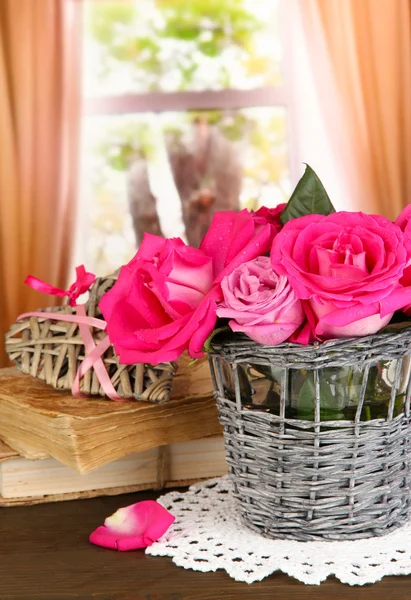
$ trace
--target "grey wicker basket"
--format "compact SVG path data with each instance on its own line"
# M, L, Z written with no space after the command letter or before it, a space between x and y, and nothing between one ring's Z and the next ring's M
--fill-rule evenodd
M242 520L251 529L267 537L300 540L343 540L383 535L404 524L410 518L410 417L411 327L394 333L381 333L368 337L334 340L319 344L304 346L288 343L273 347L262 346L243 336L214 339L210 362L221 423L224 427L226 455ZM335 403L327 415L324 406L324 389ZM303 419L299 413L298 401L302 406ZM307 398L313 405L307 409Z

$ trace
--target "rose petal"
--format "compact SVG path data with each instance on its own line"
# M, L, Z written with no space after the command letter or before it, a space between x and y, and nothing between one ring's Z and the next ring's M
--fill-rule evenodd
M260 230L255 237L251 239L249 243L244 248L241 253L234 258L219 274L213 283L219 283L224 277L232 272L237 267L253 259L269 252L273 237L273 229L271 225L266 225L260 229Z
M138 251L134 258L130 262L129 264L133 264L136 259L141 260L151 260L152 257L160 253L166 244L166 240L162 237L153 235L146 232L144 235ZM183 243L181 239L178 240Z
M213 268L211 258L198 249L194 248L190 248L186 246L182 249L172 250L162 264L159 270L167 275L167 281L168 281L191 288L199 292L203 295L210 289L213 281Z
M233 211L218 212L214 214L212 222L205 236L200 245L200 249L212 258L215 278L214 283L219 283L223 278L241 264L263 255L269 251L276 232L274 226L268 223L262 226L258 224L249 211L245 209L237 214Z
M355 321L342 327L336 327L328 325L321 318L316 329L316 333L322 336L323 339L328 339L348 337L356 337L370 335L374 334L387 325L394 314L392 313L384 317L379 314L375 314Z
M300 326L295 323L276 323L269 325L246 326L240 325L235 321L229 321L229 325L234 332L243 332L251 339L260 344L270 346L278 345L288 339L293 332Z
M100 526L91 534L89 539L91 543L105 547L124 551L147 547L162 536L169 528L176 518L157 502L149 500L140 502L120 509L115 513L106 519L104 526Z
M214 276L218 275L224 267L231 237L232 231L237 214L233 211L215 212L212 221L200 245L200 249L208 256L211 257L213 262Z
M286 203L282 203L273 208L268 208L263 206L254 213L252 213L253 218L260 224L264 225L268 223L274 226L275 230L278 231L282 228L282 224L280 218L282 212L286 206Z

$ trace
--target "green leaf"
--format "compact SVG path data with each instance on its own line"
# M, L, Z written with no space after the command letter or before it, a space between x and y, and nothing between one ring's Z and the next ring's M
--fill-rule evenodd
M293 219L311 214L315 214L328 215L335 212L335 210L322 183L312 168L306 164L306 170L297 185L280 217L283 224Z
M330 385L324 378L320 376L320 421L340 420L344 418L343 411L338 405L338 398L334 395ZM299 419L308 420L314 420L315 416L315 392L314 375L312 371L307 372L307 379L301 387L299 393L297 413Z
M298 418L301 419L314 420L314 413L315 391L314 385L313 376L311 372L307 373L307 378L303 384L300 389L298 400Z

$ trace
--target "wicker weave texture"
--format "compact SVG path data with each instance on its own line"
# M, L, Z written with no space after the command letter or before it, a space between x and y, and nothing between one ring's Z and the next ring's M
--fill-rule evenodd
M400 359L407 355L411 354L411 327L392 333L386 333L382 332L374 335L356 338L335 339L322 343L316 343L304 346L292 343L286 343L273 347L263 346L243 336L238 335L235 341L225 338L218 342L213 339L213 349L229 361L241 363L248 362L256 362L263 365L274 365L280 367L306 369L312 370L330 367L337 367L361 364L374 364L379 360L389 360Z
M411 479L410 432L410 386L409 363L411 332L406 330L401 333L377 335L352 341L344 340L329 342L317 348L285 344L270 348L243 340L226 340L217 345L210 361L221 423L224 427L226 454L240 513L246 526L268 537L300 540L347 540L386 534L405 523L411 515L410 483ZM321 401L318 365L335 366L337 358L328 356L327 345L337 353L338 365L363 365L364 378L355 418L351 421L320 421ZM243 407L237 367L249 362L282 367L281 401L278 414ZM361 414L370 367L388 357L396 360L395 380L385 418L361 421ZM315 417L313 421L285 418L291 369L296 367L313 371L315 386ZM393 417L395 399L404 366L407 373L407 381L402 413ZM222 360L232 369L235 386L235 400L225 390L222 367Z
M57 389L70 390L78 368L86 356L84 345L77 323L47 319L47 313L74 314L74 309L69 306L41 309L45 317L30 317L13 324L6 336L6 349L10 359L25 373L43 380ZM112 345L103 355L103 361L115 389L119 397L154 402L163 402L169 399L176 365L172 362L154 366L141 364L133 365L120 365ZM103 278L98 278L92 286L86 306L86 316L103 319L98 307L101 296L109 290L114 284L117 276L113 275ZM104 391L94 369L90 368L81 379L80 391L85 395L104 396ZM96 344L108 334L94 328L91 333Z

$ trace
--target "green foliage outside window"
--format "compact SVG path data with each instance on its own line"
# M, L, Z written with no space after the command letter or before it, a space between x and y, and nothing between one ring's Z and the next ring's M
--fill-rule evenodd
M242 89L281 84L281 46L278 25L278 0L123 0L97 1L86 4L85 83L86 94L90 96L155 91L179 91L232 88ZM139 114L87 117L84 130L87 160L85 177L92 198L90 207L91 233L89 241L89 262L99 274L105 274L130 257L134 251L134 241L127 207L125 175L130 164L138 158L149 159L151 150L150 135L151 115ZM244 172L241 204L256 209L263 201L272 205L284 200L289 191L288 153L286 131L286 110L282 107L262 107L237 110L215 110L204 113L210 126L214 126L237 147L243 158ZM187 113L161 113L156 118L160 119L165 138L171 143L179 144L187 137L199 113L191 110Z
M277 85L281 79L279 57L262 52L255 36L263 34L266 24L263 19L268 17L272 25L271 35L276 32L277 1L254 2L239 0L143 0L136 2L119 0L90 4L87 14L86 26L90 39L94 41L99 49L99 61L97 76L101 82L108 80L115 69L125 67L130 77L127 85L135 91L205 89L203 88L254 87L258 85ZM266 9L259 19L258 4Z

